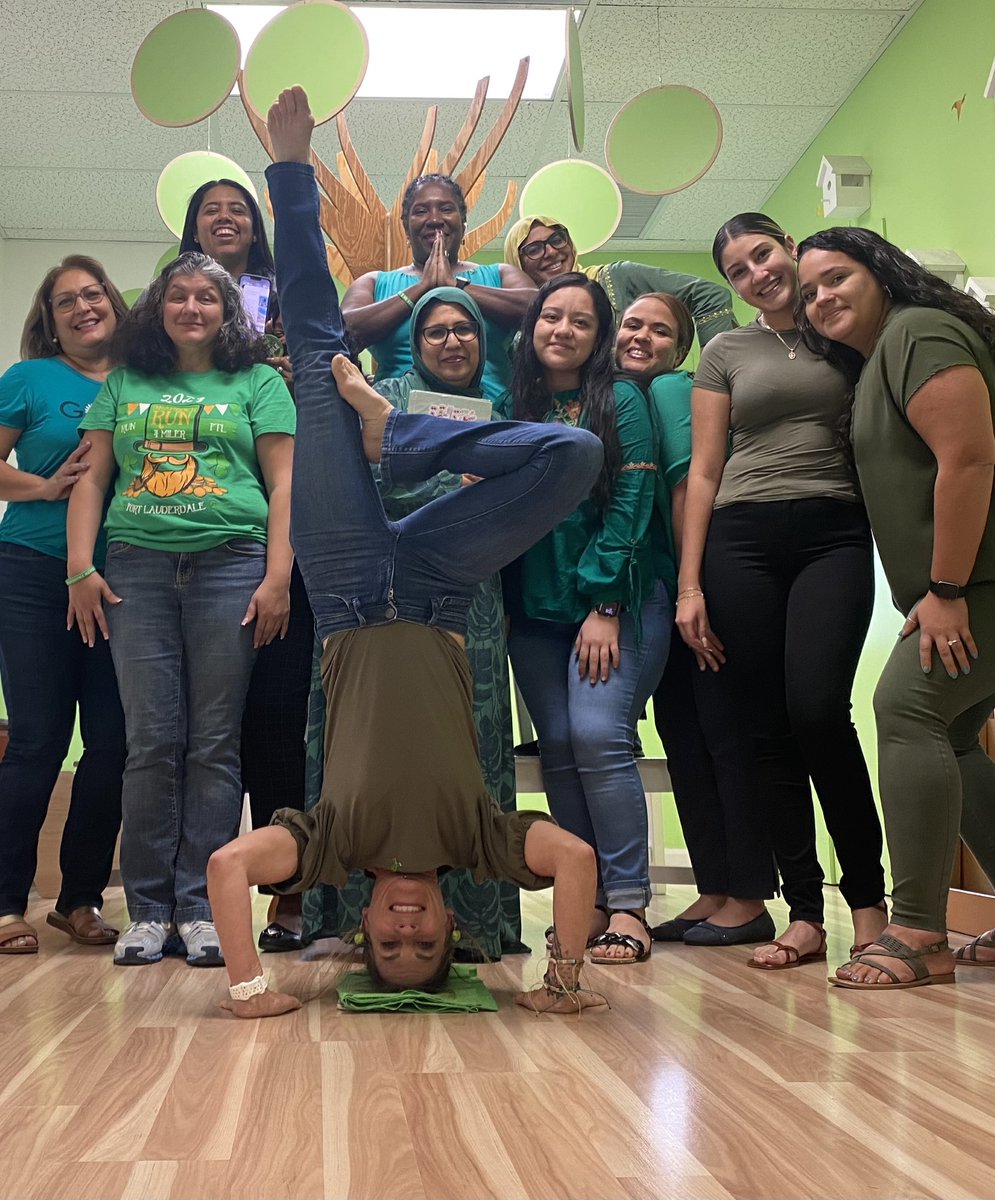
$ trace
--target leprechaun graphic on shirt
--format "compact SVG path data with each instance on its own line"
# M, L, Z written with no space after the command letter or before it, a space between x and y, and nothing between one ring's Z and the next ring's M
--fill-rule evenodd
M107 538L139 546L193 552L246 537L265 542L269 503L256 449L256 438L271 433L294 434L296 413L285 383L271 367L259 364L244 372L177 372L169 376L148 376L126 367L112 372L79 427L111 432L118 473L107 517Z

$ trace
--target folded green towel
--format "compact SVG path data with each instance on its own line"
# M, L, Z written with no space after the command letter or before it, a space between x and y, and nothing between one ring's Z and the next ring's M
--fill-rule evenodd
M349 972L338 985L338 1007L350 1011L459 1012L497 1011L499 1005L479 978L475 967L463 965L452 965L450 969L447 989L438 993L428 993L412 989L388 993L373 991L374 985L368 972L364 970Z

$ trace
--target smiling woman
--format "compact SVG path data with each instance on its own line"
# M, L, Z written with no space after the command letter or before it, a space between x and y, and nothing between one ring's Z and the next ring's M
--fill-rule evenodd
M109 944L118 934L99 916L120 820L121 775L124 764L124 724L109 652L104 643L89 649L66 626L66 500L87 470L87 438L81 444L76 426L114 364L109 347L118 322L128 313L124 300L96 260L74 254L45 274L24 325L20 361L0 377L0 499L7 502L0 528L0 671L9 720L10 742L0 767L0 955L37 953L38 934L23 920L35 867L38 838L53 787L69 745L78 705L84 751L75 771L70 809L61 841L62 888L48 921L81 944ZM103 541L95 549L96 562L103 563ZM16 447L17 467L7 462Z
M847 378L809 350L794 322L797 283L791 238L764 213L742 213L724 224L713 241L713 260L741 297L759 310L756 322L716 338L704 351L692 393L693 453L688 480L677 625L700 665L700 710L728 758L738 757L743 786L723 804L717 825L724 830L728 865L726 894L700 900L684 917L705 917L684 939L709 944L767 941L771 925L762 902L770 893L769 856L755 832L748 842L736 831L761 827L757 795L763 796L769 813L769 832L790 910L790 924L779 940L759 947L750 965L774 971L825 958L821 867L816 852L811 787L816 788L842 869L840 888L853 913L855 943L870 942L886 921L880 831L868 774L850 714L850 691L870 617L873 593L873 561L869 529L841 428L849 407ZM758 793L748 786L755 766ZM748 743L737 731L750 730Z
M518 267L501 264L483 266L460 260L459 251L466 228L467 205L459 184L448 175L434 174L418 177L407 187L402 204L402 218L412 252L412 263L398 270L368 272L351 284L341 303L348 330L358 348L369 347L377 363L376 379L402 376L411 366L409 327L412 308L427 292L439 287L456 287L467 292L478 305L488 332L482 394L494 401L506 391L510 375L509 345L535 289L528 278Z
M178 933L192 966L222 964L206 892L206 860L237 830L242 804L238 731L256 650L285 632L289 605L289 486L295 422L292 400L277 372L260 362L266 350L248 326L237 287L224 267L202 254L184 254L169 264L122 324L116 345L124 366L111 373L81 424L92 444L84 486L75 488L68 517L69 612L87 646L109 641L124 709L129 751L124 780L121 867L131 922L114 947L116 964L143 965L161 960L168 939ZM93 558L108 491L114 491L106 516L108 547L106 571L97 571Z

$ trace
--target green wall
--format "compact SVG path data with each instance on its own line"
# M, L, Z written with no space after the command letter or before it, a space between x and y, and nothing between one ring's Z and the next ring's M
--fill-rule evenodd
M871 208L853 223L876 230L904 249L911 246L953 249L967 262L969 274L995 275L995 226L992 209L995 192L995 102L982 97L995 53L995 4L990 0L926 0L770 198L765 210L798 238L842 222L821 217L821 197L815 183L823 154L861 155L871 164ZM951 105L967 94L959 120Z

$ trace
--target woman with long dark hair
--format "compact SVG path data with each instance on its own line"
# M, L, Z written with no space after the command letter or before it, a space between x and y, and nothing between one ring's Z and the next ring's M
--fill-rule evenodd
M257 649L285 632L289 611L289 494L295 416L288 390L274 369L260 361L267 351L245 318L238 287L223 266L202 254L185 254L167 265L120 328L115 344L123 366L112 373L80 424L91 442L88 471L73 489L68 517L69 614L88 644L109 639L125 717L128 751L124 780L121 867L131 922L116 943L115 963L134 966L157 962L177 933L192 966L222 965L206 892L207 858L238 831L243 795L239 767L239 732L246 692ZM106 515L107 570L98 573L92 557L110 486L114 492Z
M604 464L589 497L509 570L504 591L511 618L509 646L513 669L537 731L546 795L556 821L597 849L600 876L597 910L592 918L592 961L613 965L644 961L652 948L644 911L650 895L645 797L633 751L636 723L663 671L669 642L672 609L666 582L669 549L664 531L654 518L655 463L653 431L645 395L632 380L615 379L613 312L603 288L582 274L570 273L542 287L526 313L514 366L511 413L516 419L578 425L597 435L604 446Z
M883 932L836 971L835 985L884 991L953 981L954 964L995 966L995 931L986 932L953 955L946 941L946 899L959 830L989 877L995 879L995 765L982 750L977 734L995 706L995 526L991 501L995 466L995 316L972 299L929 273L876 233L857 228L827 230L804 240L798 247L801 297L806 325L822 336L814 343L832 358L847 358L859 368L852 414L853 451L871 525L896 606L905 616L898 641L882 673L874 697L879 743L879 780L894 881L892 921Z
M792 239L764 213L741 213L722 226L712 243L715 264L739 295L758 310L756 322L719 336L703 352L692 397L694 450L689 475L677 615L679 630L703 667L719 673L734 699L736 723L752 742L759 788L791 918L784 935L756 949L751 965L775 971L826 958L821 871L818 859L811 789L814 784L842 870L840 889L853 914L855 945L871 942L886 922L880 827L864 759L851 718L849 694L872 611L873 563L870 532L851 462L839 430L849 407L847 378L806 347L794 321L797 284ZM756 879L752 906L727 904L707 920L730 936L756 941L750 923L762 919Z

